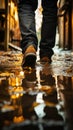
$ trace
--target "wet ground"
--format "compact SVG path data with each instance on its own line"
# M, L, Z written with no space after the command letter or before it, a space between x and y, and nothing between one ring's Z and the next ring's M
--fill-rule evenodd
M29 66L29 68L25 68L23 69L19 64L19 67L16 63L14 67L13 65L13 61L9 60L12 64L12 66L7 67L9 63L5 64L4 61L0 63L3 66L0 66L0 130L50 130L73 130L73 52L69 52L60 50L61 51L55 52L55 53L52 58L52 63L48 65L49 64L43 64L38 61L37 62L35 68L31 69Z

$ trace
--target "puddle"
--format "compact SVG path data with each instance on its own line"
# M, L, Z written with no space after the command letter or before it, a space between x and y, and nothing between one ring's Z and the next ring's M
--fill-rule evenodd
M62 56L54 56L53 58L53 62L49 65L45 64L45 65L38 63L34 69L28 68L24 69L24 70L20 67L18 66L15 68L4 69L0 70L0 128L3 130L13 130L17 129L21 130L23 129L28 130L32 129L32 130L36 129L37 130L53 129L66 130L73 130L73 125L72 127L73 119L72 115L73 111L73 103L72 105L73 97L73 59L71 55L69 57L65 55L64 54L65 58Z

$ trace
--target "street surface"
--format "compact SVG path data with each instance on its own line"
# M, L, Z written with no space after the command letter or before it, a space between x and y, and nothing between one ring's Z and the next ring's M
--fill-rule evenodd
M52 63L50 64L42 64L38 59L36 63L35 68L31 68L29 67L23 68L21 67L22 55L21 53L12 52L0 52L0 130L31 130L52 130L50 129L55 130L73 130L73 52L69 51L57 50L59 51L55 51L55 53L52 58Z

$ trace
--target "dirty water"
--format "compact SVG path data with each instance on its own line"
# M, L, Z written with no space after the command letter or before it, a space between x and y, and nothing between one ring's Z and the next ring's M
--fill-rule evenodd
M23 69L19 66L15 68L4 68L6 69L1 68L0 73L0 129L3 130L24 130L22 129L29 130L49 130L53 129L64 130L73 130L73 53L69 53L68 55L66 54L55 54L52 58L52 62L50 65L46 64L43 64L37 61L35 68L27 68Z

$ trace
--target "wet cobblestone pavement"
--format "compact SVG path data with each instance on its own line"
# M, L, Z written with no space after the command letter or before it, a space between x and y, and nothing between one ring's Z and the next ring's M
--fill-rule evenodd
M16 65L16 67L9 66L8 68L4 66L4 68L0 66L0 130L31 130L56 130L73 130L73 52L65 53L67 52L62 51L62 52L55 54L52 58L52 62L50 65L46 64L41 64L38 60L34 69L28 68L22 69L22 67Z

